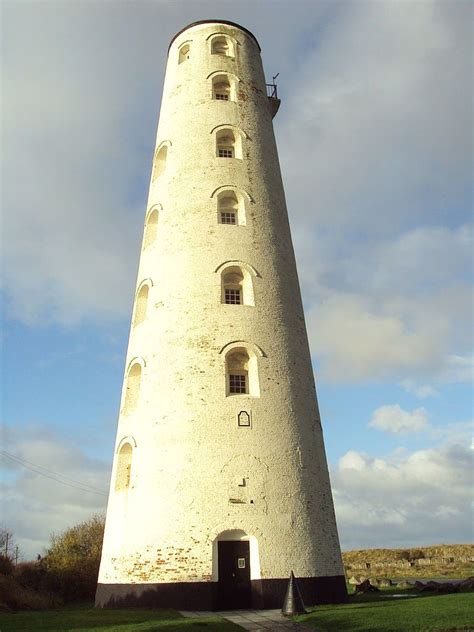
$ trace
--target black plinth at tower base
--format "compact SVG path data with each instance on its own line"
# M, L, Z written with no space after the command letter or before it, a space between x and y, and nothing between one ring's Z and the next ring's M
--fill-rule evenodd
M295 577L293 571L291 571L287 590L282 609L282 614L285 616L291 616L299 614L306 614L306 612L301 594Z

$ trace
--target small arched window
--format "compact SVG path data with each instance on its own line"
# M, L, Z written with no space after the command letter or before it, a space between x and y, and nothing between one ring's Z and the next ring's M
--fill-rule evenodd
M159 213L157 209L153 209L149 214L146 220L144 236L144 249L151 245L155 241L157 233L158 221Z
M136 326L144 321L146 317L147 308L149 291L149 285L145 282L140 288L136 296L135 304L134 325Z
M185 61L189 60L190 54L190 45L188 44L183 44L179 49L178 60L179 65Z
M227 361L227 395L248 394L249 392L249 355L245 349L236 349L229 353L226 359Z
M226 101L235 100L233 87L227 75L218 75L213 77L212 81L213 99L217 100Z
M217 201L217 222L221 224L232 225L246 225L246 211L248 202L251 198L246 193L233 187L227 189L225 185L214 191L211 197L215 197Z
M122 445L118 454L116 474L115 485L115 491L124 491L128 490L130 486L133 448L129 442Z
M257 358L252 350L243 346L231 349L226 355L225 361L226 369L226 396L242 395L259 396L258 369Z
M166 145L163 145L157 152L155 158L153 169L153 175L152 179L155 180L164 173L166 167L167 153L168 149Z
M243 304L243 287L244 277L240 268L234 267L223 272L222 277L223 303L233 305L239 305Z
M245 201L243 195L233 190L223 190L217 196L217 201L218 223L230 225L245 225L246 221L245 216Z
M237 131L235 131L231 128L221 128L216 133L216 155L220 158L235 158L242 159L242 145L241 134Z
M216 137L216 146L217 156L220 158L235 158L235 135L231 129L222 129L217 132Z
M257 271L251 266L242 262L236 261L229 261L220 265L215 271L220 273L221 285L221 303L229 305L241 305L254 306L255 304L253 280L254 276L258 276Z
M246 267L242 267L238 265L227 265L221 272L221 303L231 305L248 305L255 306L252 275Z
M234 57L234 46L232 41L226 35L220 35L213 38L211 42L211 53L213 54Z
M128 414L134 411L138 404L140 392L142 369L140 362L134 362L129 369L127 376L124 409L124 413Z
M238 223L238 217L239 205L235 193L231 191L221 193L218 197L218 205L219 223L226 224L234 225Z

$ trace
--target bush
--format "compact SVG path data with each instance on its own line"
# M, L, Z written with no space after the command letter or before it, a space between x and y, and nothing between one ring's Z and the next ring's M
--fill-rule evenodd
M67 601L76 601L94 598L96 589L101 555L104 526L104 517L95 515L87 521L68 529L61 535L53 535L51 539L51 545L46 555L41 561L41 566L46 572L44 583L48 589L58 594Z
M104 526L104 520L102 516L95 515L87 521L68 529L63 534L51 536L51 544L45 556L37 562L24 562L14 566L9 556L0 554L0 610L37 609L45 609L58 606L64 601L69 602L94 599L96 589L101 555ZM12 536L6 529L0 529L0 543L3 537L5 551Z
M47 572L40 562L23 562L18 564L15 570L15 577L19 583L26 587L36 590L43 590L47 585Z
M43 610L59 606L61 602L57 597L49 593L36 591L29 587L24 586L13 577L0 575L0 610Z

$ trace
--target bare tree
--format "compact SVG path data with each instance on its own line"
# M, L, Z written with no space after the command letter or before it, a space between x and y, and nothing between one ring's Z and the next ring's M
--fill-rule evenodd
M13 535L8 529L4 527L0 527L0 554L6 557L12 557L14 550Z

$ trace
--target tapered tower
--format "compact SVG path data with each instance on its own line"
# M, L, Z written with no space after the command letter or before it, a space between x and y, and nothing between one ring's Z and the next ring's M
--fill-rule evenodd
M279 103L275 86L266 86L257 39L243 27L227 21L208 20L191 24L175 36L170 45L153 165L123 388L102 557L96 601L101 606L136 604L198 609L281 607L290 571L295 571L306 604L346 600L345 583L300 292L272 123Z

